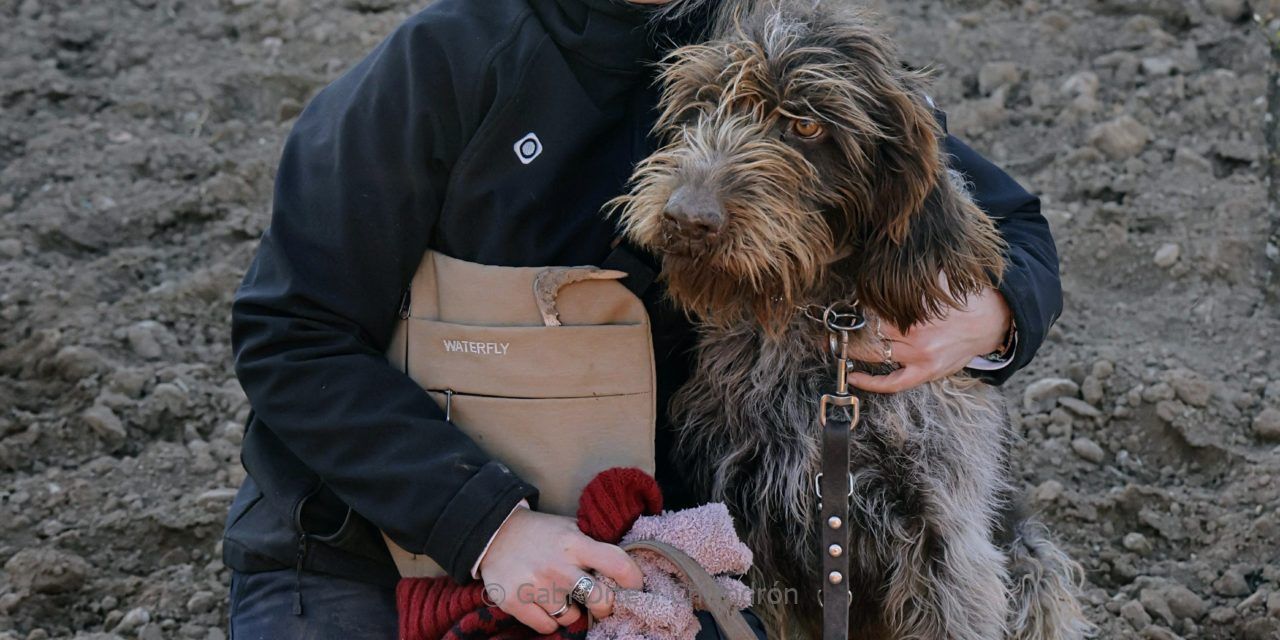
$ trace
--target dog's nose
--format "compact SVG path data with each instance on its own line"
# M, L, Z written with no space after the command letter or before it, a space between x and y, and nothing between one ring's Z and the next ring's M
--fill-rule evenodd
M722 229L725 223L725 213L719 198L708 189L688 186L683 186L676 189L669 198L663 213L664 219L682 233L692 238L699 239L715 234Z

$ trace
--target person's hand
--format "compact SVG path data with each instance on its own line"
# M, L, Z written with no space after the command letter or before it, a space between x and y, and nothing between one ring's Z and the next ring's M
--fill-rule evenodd
M1011 311L999 291L989 288L969 297L964 308L952 309L942 318L910 327L904 335L888 323L881 326L880 333L891 347L891 359L901 367L883 376L854 371L849 377L849 383L859 389L882 394L895 393L955 374L967 366L974 357L990 354L1002 347L1011 323ZM890 350L886 348L883 352L854 354L860 360L879 363L889 359Z
M511 515L494 537L480 564L479 572L489 596L501 609L541 634L551 634L561 625L568 626L577 621L583 613L576 603L558 619L551 616L565 602L564 598L580 578L594 570L618 583L621 588L640 589L644 585L640 569L621 547L596 541L582 533L573 519L520 508ZM598 579L588 601L588 610L597 618L607 617L612 611L613 593L607 585Z

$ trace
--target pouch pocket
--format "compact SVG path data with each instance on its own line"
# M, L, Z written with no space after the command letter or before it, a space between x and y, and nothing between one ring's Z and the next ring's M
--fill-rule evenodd
M564 515L575 515L583 488L601 471L618 466L641 468L651 475L654 471L653 395L644 393L575 398L513 398L454 393L449 398L441 391L431 391L430 395L443 409L448 399L452 420L488 454L510 466L514 472L540 489L539 511Z
M652 370L648 362L636 361L651 352L649 327L645 324L628 324L543 327L469 325L410 317L407 321L408 341L405 370L421 386L428 389L450 388L457 393L512 398L587 398L601 396L649 393L652 388Z

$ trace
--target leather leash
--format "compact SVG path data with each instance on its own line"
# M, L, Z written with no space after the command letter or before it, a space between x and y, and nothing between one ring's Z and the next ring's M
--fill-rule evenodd
M835 391L821 395L819 420L822 433L821 471L814 478L815 491L819 500L822 576L820 600L823 610L823 640L847 640L849 631L849 614L853 596L849 586L849 517L852 486L849 452L852 432L860 418L858 398L850 393L847 380L848 364L847 349L851 332L861 329L867 324L855 301L851 304L835 303L822 310L821 321L829 333L830 347L836 360ZM805 315L816 320L813 307L804 308Z

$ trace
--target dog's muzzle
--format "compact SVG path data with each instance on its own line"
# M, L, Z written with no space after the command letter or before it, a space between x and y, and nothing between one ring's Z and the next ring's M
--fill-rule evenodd
M726 218L724 207L717 195L708 188L685 185L674 190L668 200L662 214L662 230L669 250L676 251L683 247L688 248L706 244L714 240L725 226Z

